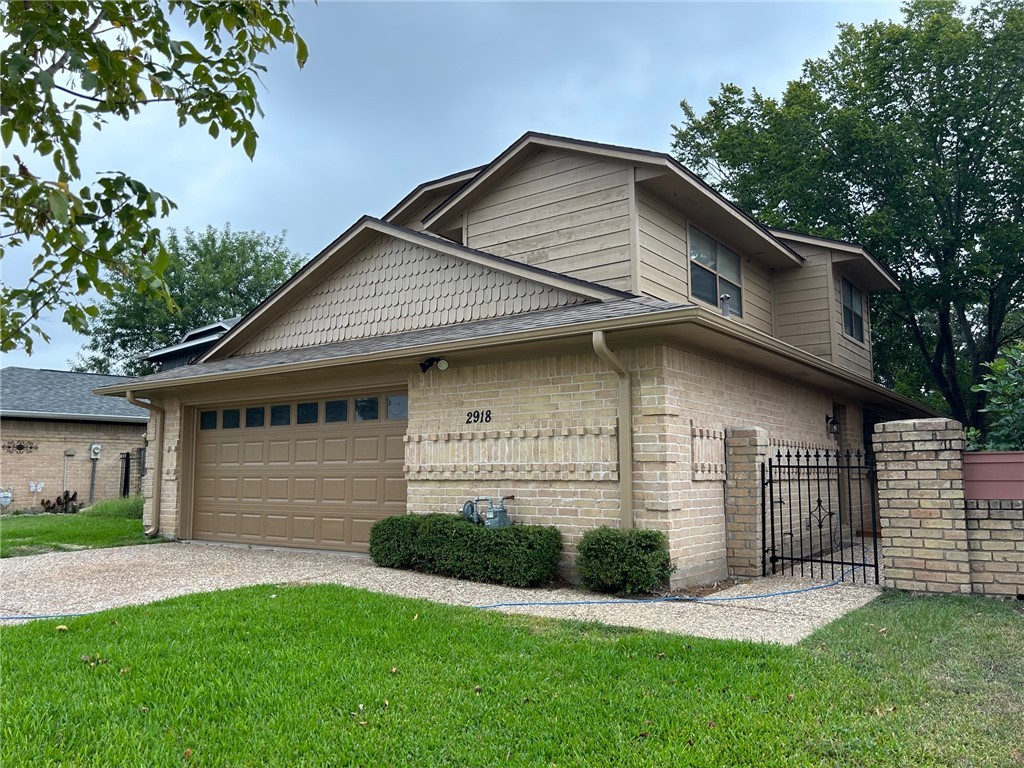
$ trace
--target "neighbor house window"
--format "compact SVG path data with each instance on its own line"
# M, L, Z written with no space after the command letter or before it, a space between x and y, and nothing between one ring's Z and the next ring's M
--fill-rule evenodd
M741 268L739 255L699 230L691 227L689 231L690 239L690 259L691 295L714 306L721 306L720 297L726 293L729 297L728 305L730 314L742 316Z
M864 304L862 291L847 280L841 278L844 333L860 342L864 340L863 323L863 310Z

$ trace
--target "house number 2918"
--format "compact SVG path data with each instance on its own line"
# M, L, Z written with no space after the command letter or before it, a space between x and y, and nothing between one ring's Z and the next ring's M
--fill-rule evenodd
M481 410L467 411L465 424L488 423L492 422L492 410L479 411Z

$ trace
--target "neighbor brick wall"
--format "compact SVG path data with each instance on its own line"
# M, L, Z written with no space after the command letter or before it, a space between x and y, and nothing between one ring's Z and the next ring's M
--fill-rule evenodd
M995 596L1024 594L1024 500L965 500L963 485L963 461L964 433L960 422L944 419L891 422L877 425L874 437L877 466L882 559L887 586L919 592L974 593Z
M139 493L139 455L144 443L146 425L103 422L80 422L4 419L0 423L0 445L9 441L22 441L38 446L35 450L19 453L0 449L0 488L11 488L13 494L12 509L26 508L40 504L43 498L51 500L65 490L77 492L81 502L88 502L92 468L89 449L92 442L101 444L101 454L96 463L96 478L93 499L97 501L119 497L121 488L121 452L132 452L132 467L131 493ZM29 482L41 482L45 485L43 492L34 496L29 492ZM67 485L63 482L66 450L74 450L74 455L67 458Z
M966 504L966 522L972 586L975 593L993 596L1013 596L1024 595L1024 500L977 500L967 499Z

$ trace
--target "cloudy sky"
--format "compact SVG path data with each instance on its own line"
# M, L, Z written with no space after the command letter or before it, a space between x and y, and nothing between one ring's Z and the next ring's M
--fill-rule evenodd
M172 198L179 206L167 224L180 228L211 225L286 233L292 250L311 257L363 214L381 216L420 182L486 163L528 130L669 152L671 125L680 118L679 101L684 98L700 108L724 81L774 95L799 74L803 60L824 55L835 44L838 22L858 24L900 16L897 2L459 3L352 3L323 0L317 5L300 2L293 14L311 52L308 64L299 71L291 51L270 56L261 104L267 116L259 124L260 139L255 161L199 129L179 129L169 109L156 109L83 139L83 168L124 170ZM64 370L85 341L49 318L42 324L54 340L37 344L31 358L19 352L4 355L3 364ZM9 254L2 263L4 282L16 283L28 273L24 258Z

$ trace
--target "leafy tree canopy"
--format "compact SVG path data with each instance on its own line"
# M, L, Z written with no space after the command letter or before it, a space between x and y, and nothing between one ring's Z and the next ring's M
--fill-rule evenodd
M702 116L684 101L682 125L673 126L675 154L764 223L773 226L858 242L870 248L901 279L903 294L876 296L874 335L875 367L884 385L945 410L968 426L982 427L987 391L971 389L1001 348L1024 335L1024 5L1018 0L983 2L966 9L953 0L917 0L904 5L902 23L878 22L860 27L841 25L838 43L824 59L805 61L802 76L789 84L779 99L725 84Z
M83 182L78 149L88 131L99 130L111 119L127 120L158 102L173 106L179 125L194 123L206 126L214 139L224 132L252 158L258 141L253 116L261 113L256 92L261 56L283 43L295 46L300 67L308 54L289 13L290 0L236 0L232 2L83 0L32 1L0 3L0 29L5 38L0 58L0 137L6 150L0 172L0 260L8 249L31 254L32 272L25 286L0 285L0 350L31 349L34 338L48 338L36 322L43 312L63 309L63 321L79 332L96 313L95 294L110 300L119 289L168 295L163 275L170 258L154 222L175 207L169 199L122 172L109 172Z
M153 373L155 365L138 357L157 349L177 343L188 330L248 313L295 272L303 260L286 248L284 234L273 236L260 232L235 232L227 225L219 231L211 227L198 234L186 228L181 236L171 228L166 238L168 257L164 278L172 299L180 309L174 312L160 295L130 291L116 294L99 304L97 316L88 323L90 339L74 363L73 370L138 376Z
M988 371L984 374L982 382L971 389L987 392L988 396L985 411L987 418L987 436L983 439L978 430L968 429L968 439L973 449L996 451L1024 451L1024 342L1020 342L1005 349L997 359L987 365Z

